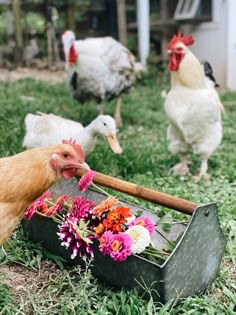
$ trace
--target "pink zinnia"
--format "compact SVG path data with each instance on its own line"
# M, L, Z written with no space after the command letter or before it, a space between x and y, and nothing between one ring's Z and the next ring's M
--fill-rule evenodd
M96 174L96 172L92 170L89 171L81 177L81 178L78 184L78 189L83 192L86 191L91 184Z
M99 239L100 244L99 247L100 251L105 255L109 255L110 253L110 248L113 237L113 233L110 231L105 231L101 237Z
M106 231L99 240L100 242L99 248L102 253L111 257L115 260L121 262L119 261L123 261L128 258L127 257L131 255L131 251L132 239L128 234L124 233L114 234L109 231Z
M72 217L76 217L77 219L84 218L88 218L89 215L94 206L94 202L90 200L87 200L83 197L85 196L78 196L74 198L71 210L69 215Z
M69 200L69 195L64 195L57 199L56 205L50 207L48 212L47 210L45 213L48 217L52 217L55 213L61 213L63 209L64 203L64 202Z
M140 225L144 227L148 230L150 235L152 235L155 231L155 226L151 220L147 217L143 216L141 216L132 221L129 225L129 227L131 227L135 225Z
M70 199L69 195L65 194L67 195L64 195L58 198L58 199L55 206L53 207L54 213L57 212L57 213L61 213L65 202L69 200Z
M41 207L42 206L47 206L46 201L45 203L44 198L46 198L50 197L50 194L48 190L47 192L45 192L35 201L34 201L31 205L26 211L24 215L24 219L25 218L28 220L30 220L33 215L34 215L35 211Z

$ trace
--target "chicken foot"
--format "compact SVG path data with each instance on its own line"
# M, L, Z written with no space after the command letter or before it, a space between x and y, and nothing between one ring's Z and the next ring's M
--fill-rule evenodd
M104 111L102 103L98 103L97 105L98 113L99 115L103 115L104 113Z
M202 178L207 179L209 178L209 174L207 173L208 167L208 161L207 159L203 159L202 161L201 159L201 163L199 175L195 176L194 178L195 182L199 182L201 179Z
M185 154L184 153L181 157L181 162L177 164L170 169L170 172L173 172L175 174L186 175L190 174L189 168L188 165L192 163L187 159L187 158Z
M121 111L122 97L119 95L117 99L116 110L115 108L114 118L116 123L116 127L119 128L123 126L122 120L121 117Z

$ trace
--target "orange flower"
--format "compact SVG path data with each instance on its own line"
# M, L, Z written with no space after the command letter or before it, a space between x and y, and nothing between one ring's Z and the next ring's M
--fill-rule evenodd
M118 251L120 248L121 244L119 240L114 240L112 244L111 245L113 251Z
M45 204L44 204L40 206L40 210L41 212L49 217L54 213L54 206L49 207Z
M127 218L131 217L132 215L130 208L120 206L110 211L107 216L107 220L103 220L107 222L103 222L107 225L107 229L108 229L115 233L120 232L124 229L122 229L122 224L126 223Z
M107 211L113 207L111 206L118 204L119 202L119 200L115 198L109 197L108 198L100 203L100 204L93 208L93 214L96 215L100 215L104 212Z
M95 237L97 238L101 236L105 229L104 225L101 223L95 228Z

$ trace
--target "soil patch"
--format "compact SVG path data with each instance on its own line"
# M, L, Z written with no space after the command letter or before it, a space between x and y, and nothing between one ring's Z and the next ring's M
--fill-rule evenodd
M0 81L4 81L11 82L21 79L29 78L33 78L39 80L49 82L54 84L61 83L65 82L66 79L64 70L57 70L53 71L45 69L42 70L26 68L21 68L14 70L0 69Z

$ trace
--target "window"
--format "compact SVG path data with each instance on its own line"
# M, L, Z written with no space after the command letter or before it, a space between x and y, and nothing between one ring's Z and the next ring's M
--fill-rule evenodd
M177 20L203 20L203 19L207 20L211 20L212 16L212 0L178 0L174 15L174 19Z

